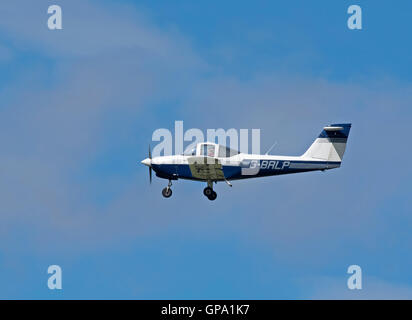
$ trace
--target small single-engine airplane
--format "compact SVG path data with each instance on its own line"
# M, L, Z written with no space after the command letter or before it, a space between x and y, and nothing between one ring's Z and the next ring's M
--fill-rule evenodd
M323 128L322 132L302 156L284 156L249 154L242 153L218 144L207 142L197 144L196 148L187 153L180 155L152 157L149 146L149 157L140 162L149 167L149 177L152 181L152 168L158 177L170 180L168 186L162 190L163 197L169 198L172 194L171 186L173 180L184 179L207 182L207 186L202 193L210 200L215 200L217 195L213 188L213 182L224 181L230 186L232 186L229 181L243 179L320 170L322 171L340 167L345 150L351 124L333 124Z

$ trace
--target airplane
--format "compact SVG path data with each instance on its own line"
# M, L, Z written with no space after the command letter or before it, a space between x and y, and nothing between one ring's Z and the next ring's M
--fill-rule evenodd
M322 171L340 167L346 147L351 124L334 124L324 127L320 134L302 156L283 156L252 154L242 153L219 144L208 142L198 143L194 149L181 155L161 156L152 158L149 145L149 157L140 162L149 167L150 184L152 180L152 170L155 170L156 176L169 180L168 186L162 190L162 195L168 199L172 194L172 180L185 179L206 182L207 186L202 190L205 196L212 201L217 198L217 194L213 189L213 183L225 182L231 187L230 181L244 179L321 170Z

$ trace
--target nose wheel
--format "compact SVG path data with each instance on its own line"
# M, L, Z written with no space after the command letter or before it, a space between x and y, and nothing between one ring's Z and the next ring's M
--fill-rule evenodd
M169 198L172 194L172 190L170 188L166 187L162 190L162 194L165 198Z
M212 201L216 199L217 198L217 194L212 188L208 186L209 187L206 187L203 191L204 195L210 200Z
M172 194L172 192L171 188L170 188L172 184L171 180L170 179L167 187L166 187L162 190L162 194L165 198L169 198Z

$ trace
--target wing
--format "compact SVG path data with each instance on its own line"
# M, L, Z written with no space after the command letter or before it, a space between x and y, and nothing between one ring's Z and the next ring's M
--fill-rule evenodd
M192 176L198 179L215 181L214 180L225 180L224 174L222 169L222 165L218 159L210 157L192 157L188 159L189 167L191 171Z

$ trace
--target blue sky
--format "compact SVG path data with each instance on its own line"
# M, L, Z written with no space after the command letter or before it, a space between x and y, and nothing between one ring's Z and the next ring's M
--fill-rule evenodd
M411 170L408 164L412 93L412 46L408 39L412 4L404 0L391 5L384 1L258 1L185 1L173 2L92 0L48 1L2 1L0 13L0 196L0 298L93 299L221 299L412 298ZM173 184L173 197L166 200L159 193L167 182L157 178L149 186L147 169L139 163L146 155L153 131L160 128L174 129L174 120L184 120L184 128L260 128L262 151L277 141L273 154L301 155L327 123L353 122L343 166L337 170L235 182L233 188L217 184L218 199L212 203L202 195L202 183L179 181ZM347 268L354 263L363 267L363 290L353 292L347 289ZM363 30L353 32L346 27L348 5L359 4L363 11ZM47 7L55 3L63 8L63 31L47 30ZM56 263L63 269L63 291L52 291L47 288L47 268Z

